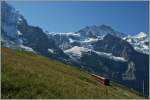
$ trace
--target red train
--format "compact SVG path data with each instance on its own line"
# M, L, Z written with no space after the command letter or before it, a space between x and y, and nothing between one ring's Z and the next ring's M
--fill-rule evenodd
M92 76L96 78L99 82L105 85L109 85L109 79L103 77L93 74L91 74Z

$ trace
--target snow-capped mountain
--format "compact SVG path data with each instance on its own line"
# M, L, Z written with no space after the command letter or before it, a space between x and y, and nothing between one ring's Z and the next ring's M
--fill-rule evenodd
M2 20L1 32L2 36L1 40L2 46L13 48L21 49L34 52L40 54L44 55L48 57L51 57L56 59L68 61L66 60L70 58L58 47L57 46L52 38L48 38L45 32L39 27L32 26L28 24L25 18L17 11L11 6L4 1L2 2L1 3L2 6L1 11L2 17L1 22ZM50 52L50 50L52 51L54 52Z
M126 36L125 34L118 32L112 29L110 26L102 25L98 26L94 25L92 26L88 26L84 28L79 30L80 31L75 32L61 33L57 33L53 32L47 33L48 36L55 39L56 44L60 46L59 47L63 50L66 50L74 46L83 46L88 48L92 48L91 43L95 42L99 40L102 40L104 36L108 35L106 34L111 34L115 36L120 37Z
M49 32L45 32L39 27L29 25L25 18L17 11L13 7L9 5L4 1L0 4L2 4L1 14L2 16L1 23L2 21L1 30L2 37L1 40L2 46L6 47L13 48L21 49L33 52L55 59L60 60L66 63L72 64L85 69L92 73L94 73L106 76L113 80L117 81L139 91L142 91L142 83L138 83L141 87L134 85L138 82L145 81L145 86L146 88L148 85L149 69L149 55L144 51L150 50L148 46L149 42L148 35L142 32L135 36L128 36L111 28L110 26L104 25L97 26L95 25L91 26L87 26L75 32L61 33ZM148 88L144 93L148 94ZM139 52L141 49L142 53ZM146 73L142 75L141 73Z
M132 37L139 39L141 39L141 40L147 37L147 34L143 32L140 32L140 33Z
M143 32L138 33L137 35L124 37L123 39L127 41L133 46L136 51L146 54L149 54L149 35Z

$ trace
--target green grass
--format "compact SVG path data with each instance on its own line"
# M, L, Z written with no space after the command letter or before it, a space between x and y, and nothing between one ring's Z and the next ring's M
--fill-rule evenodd
M20 98L24 99L31 98L39 98L37 99L43 98L41 99L54 98L85 98L115 98L143 98L143 97L129 90L128 88L120 86L115 83L111 82L111 86L105 86L101 84L97 81L89 74L86 72L74 67L62 63L58 61L54 60L38 55L28 52L14 50L6 48L2 48L1 56L2 58L2 67L1 65L2 73L2 82L1 80L2 89L1 94L2 92L2 98L14 98L12 99Z

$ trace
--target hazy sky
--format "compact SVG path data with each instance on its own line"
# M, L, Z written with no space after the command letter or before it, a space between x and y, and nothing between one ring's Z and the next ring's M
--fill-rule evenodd
M138 33L142 31L144 32L148 32L148 28L149 28L148 24L149 22L148 17L149 13L148 8L148 1L133 1L117 2L119 1L111 2L110 1L104 2L100 1L90 2L76 2L62 2L43 1L7 1L18 10L19 10L21 14L25 17L30 25L32 25L39 26L45 30L47 30L50 32L72 32L77 31L82 28L86 26L95 25L99 25L104 24L110 26L116 30L121 32L130 34L134 34Z

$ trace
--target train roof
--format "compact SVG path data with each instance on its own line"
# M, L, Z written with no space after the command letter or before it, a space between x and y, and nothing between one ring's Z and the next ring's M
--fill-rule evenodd
M92 74L92 75L102 79L107 79L107 78L94 74Z

